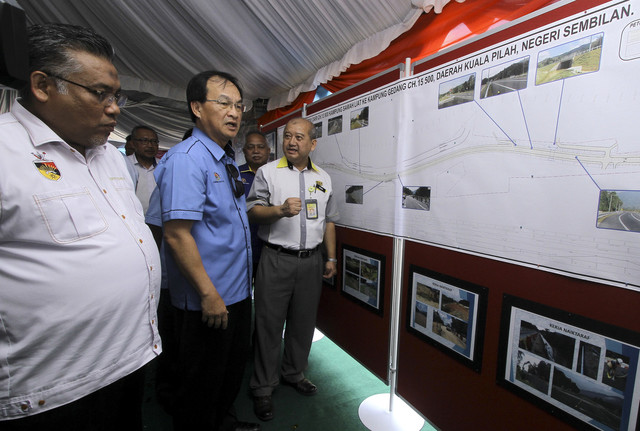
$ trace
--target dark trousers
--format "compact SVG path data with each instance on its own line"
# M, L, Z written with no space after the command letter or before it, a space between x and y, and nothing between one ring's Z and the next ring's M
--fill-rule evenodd
M175 329L178 345L178 385L175 403L174 420L174 431L207 431L218 430L230 411L241 386L245 366L248 359L251 322L251 299L247 298L241 302L228 306L229 315L227 330L210 328L202 320L202 311L182 311L174 307Z
M0 421L0 429L4 431L94 431L142 431L142 416L141 409L144 390L145 366L137 371L101 389L73 402L46 412L20 419L5 421Z
M289 382L296 382L303 379L314 334L317 312L322 289L323 260L320 251L307 258L300 258L265 247L262 251L256 280L255 293L254 371L250 381L250 388L254 396L270 395L279 383L280 377ZM285 322L284 351L280 364L280 355L282 343L282 333Z

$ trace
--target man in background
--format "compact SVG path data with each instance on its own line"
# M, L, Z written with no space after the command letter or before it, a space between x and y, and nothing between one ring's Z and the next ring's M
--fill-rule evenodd
M160 285L160 263L157 248L143 219L122 154L107 141L125 100L113 61L114 52L109 42L89 29L63 24L44 24L28 28L29 78L11 112L0 116L0 332L0 426L1 430L142 430L141 408L144 379L143 366L162 352L157 329L156 302Z
M311 161L309 154L316 148L315 126L307 119L297 118L287 122L283 137L283 158L269 163L258 170L248 199L249 219L261 225L258 231L263 247L256 278L255 295L255 348L254 371L249 384L254 398L254 414L264 422L273 418L272 392L280 381L295 388L302 395L314 395L318 388L304 375L313 338L322 285L322 277L329 278L336 274L336 251L335 222L338 218L337 204L333 196L331 179L327 173ZM323 242L329 259L325 264L319 247ZM285 321L284 352L281 364L279 360Z
M137 172L137 181L135 184L136 195L139 199L143 207L144 215L147 211L149 206L149 199L156 185L154 175L154 171L159 160L156 156L159 146L159 142L157 134L152 128L142 125L138 125L131 131L131 143L134 153L127 157Z
M240 166L239 169L245 191L245 197L247 197L251 188L256 173L259 168L268 162L270 151L269 146L263 133L256 131L246 133L243 149L246 163ZM258 225L252 222L250 225L253 260L253 271L254 277L256 273L262 245L257 233Z
M158 164L155 173L160 199L164 238L167 279L174 313L177 348L178 385L174 409L174 430L179 431L206 430L259 430L261 425L237 421L231 409L240 388L246 363L248 359L251 324L251 244L244 192L231 144L240 127L244 108L241 88L236 78L224 72L207 71L195 75L187 85L187 100L194 127L190 137L170 149Z

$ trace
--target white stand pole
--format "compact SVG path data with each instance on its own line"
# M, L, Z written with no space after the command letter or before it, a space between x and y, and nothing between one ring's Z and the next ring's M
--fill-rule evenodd
M398 344L402 283L402 277L404 249L404 238L394 238L393 259L393 280L390 336L389 369L390 393L373 395L361 403L358 412L361 422L371 431L405 431L420 430L424 424L424 419L401 399L395 396L397 379L397 366Z

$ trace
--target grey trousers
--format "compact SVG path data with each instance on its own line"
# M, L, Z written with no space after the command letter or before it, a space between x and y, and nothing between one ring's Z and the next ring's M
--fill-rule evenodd
M254 297L255 311L254 370L250 383L250 388L254 396L270 395L279 383L278 367L283 379L289 382L296 382L303 379L314 334L317 312L322 286L323 262L322 255L318 250L311 257L303 258L279 252L267 246L263 247L256 277ZM282 342L282 333L285 322L284 353L279 367Z

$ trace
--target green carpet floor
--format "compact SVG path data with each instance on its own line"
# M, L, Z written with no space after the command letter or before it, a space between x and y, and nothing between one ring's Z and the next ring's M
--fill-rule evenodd
M273 395L274 409L274 419L267 422L261 422L254 416L252 400L247 389L240 392L235 404L236 410L239 420L262 423L262 431L352 431L367 430L360 420L358 414L359 405L372 394L389 394L389 387L341 349L326 336L313 343L309 359L309 365L306 376L319 387L317 395L309 397L301 396L290 386L279 386ZM171 418L156 404L152 388L153 384L152 379L148 379L144 408L145 430L152 431L172 431ZM248 388L248 381L252 366L248 366L243 387ZM435 431L435 429L426 421L421 431Z

